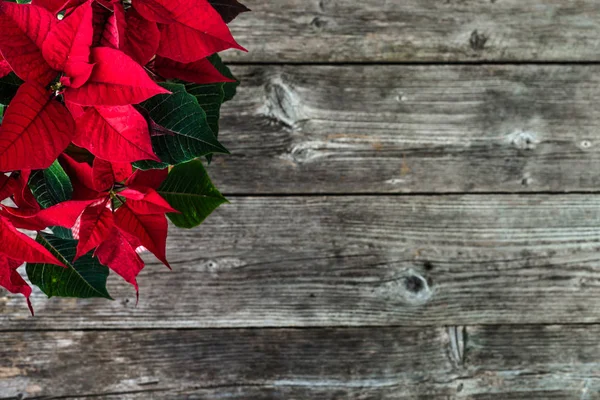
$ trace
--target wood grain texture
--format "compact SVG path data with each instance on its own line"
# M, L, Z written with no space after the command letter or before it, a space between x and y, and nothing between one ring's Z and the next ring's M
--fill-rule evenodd
M209 171L217 184L225 193L247 194L358 193L534 192L597 191L600 186L600 101L600 66L558 66L521 65L517 66L346 66L342 67L272 66L235 67L234 71L243 81L237 99L225 105L220 138L233 154L216 157Z
M281 0L273 3L260 0L246 0L247 4L254 12L241 15L230 27L240 43L249 49L249 53L227 52L226 59L230 61L257 62L400 62L423 61L445 62L462 61L600 61L600 4L595 0L564 1L560 0L444 0L366 0L358 2L354 0Z
M191 231L171 229L168 250L173 272L153 262L140 276L140 304L135 308L135 291L129 286L113 279L109 289L116 301L45 298L38 290L32 298L38 316L30 318L21 295L0 298L0 326L4 329L259 327L401 325L405 326L516 323L600 323L600 227L600 200L588 195L452 195L444 196L369 196L234 198L232 204L219 209L201 228Z
M209 171L215 183L233 199L196 231L171 230L168 248L173 272L153 261L140 276L141 298L136 308L134 290L113 275L108 286L116 301L47 298L36 288L33 297L37 318L30 318L23 298L0 291L0 399L123 400L174 399L287 400L449 400L600 399L600 201L595 194L600 186L600 66L567 62L600 62L600 3L596 0L282 0L274 2L244 0L253 10L231 24L234 34L250 53L228 52L223 56L243 82L236 99L224 107L221 138L233 155L216 157ZM564 63L555 65L521 64L529 61Z
M0 335L0 392L6 397L23 395L27 398L86 398L151 399L157 398L266 400L271 399L358 399L366 400L435 399L596 399L600 385L600 365L599 326L527 326L459 327L463 331L465 357L457 360L453 352L453 337L448 328L390 328L215 330L89 331L53 332L8 332Z

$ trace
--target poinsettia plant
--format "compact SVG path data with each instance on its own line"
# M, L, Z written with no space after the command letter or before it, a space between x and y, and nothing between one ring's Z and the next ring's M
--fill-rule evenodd
M214 153L228 153L217 139L221 104L234 96L238 82L216 53L229 49L245 50L233 39L227 24L247 8L233 0L34 0L29 2L0 1L0 202L0 285L11 292L24 295L33 314L29 299L32 289L18 271L23 264L29 280L49 296L111 298L105 286L110 269L138 289L136 278L145 265L139 253L147 250L170 269L166 256L167 217L179 228L197 227L207 216L226 200L208 178L202 159L209 161ZM35 240L21 230L37 231Z

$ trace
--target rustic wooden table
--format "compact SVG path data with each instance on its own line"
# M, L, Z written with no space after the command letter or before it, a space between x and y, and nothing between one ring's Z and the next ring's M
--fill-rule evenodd
M169 251L173 272L153 262L140 277L141 297L137 308L132 288L113 278L110 288L117 301L49 299L35 291L36 318L30 318L20 296L2 296L0 302L0 399L234 399L238 400L295 399L600 399L600 2L596 0L278 0L247 0L254 13L241 16L231 27L250 54L228 53L226 58L243 81L238 98L224 109L222 138L233 154L216 158L209 172L233 203L218 210L201 228L192 231L172 230Z

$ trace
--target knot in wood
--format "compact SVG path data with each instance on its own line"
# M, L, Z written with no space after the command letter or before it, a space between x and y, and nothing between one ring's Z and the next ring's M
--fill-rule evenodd
M405 286L408 291L416 294L417 293L421 292L424 288L426 284L426 283L423 278L413 275L408 277L406 277L404 282Z
M481 34L476 30L474 31L473 31L470 37L469 42L470 46L473 50L480 51L485 49L485 46L488 40L488 38L485 34Z
M531 150L535 149L539 141L534 133L522 131L517 131L509 134L510 143L518 149L523 150Z
M405 290L405 298L410 302L414 304L422 304L426 302L431 298L432 294L431 284L431 280L425 278L418 273L413 270L409 275L404 277L403 281L403 285Z

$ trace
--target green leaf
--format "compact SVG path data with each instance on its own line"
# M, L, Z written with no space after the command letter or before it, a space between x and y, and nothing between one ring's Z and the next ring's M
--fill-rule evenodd
M169 165L177 165L211 153L228 153L227 149L219 143L209 127L206 114L200 106L197 99L186 92L184 85L173 83L161 83L160 85L173 93L155 96L141 104L154 122L170 131L159 136L152 136L153 150L162 162L146 161L135 163L136 167L142 169L163 168Z
M66 228L58 226L52 226L50 228L53 234L58 237L64 239L73 239L73 235L71 229Z
M18 89L23 83L23 81L17 77L14 73L10 73L10 74L0 79L0 104L5 105L9 105L10 101L14 98Z
M201 85L193 83L185 83L186 91L195 97L206 114L206 118L209 126L214 136L218 138L219 130L220 111L224 98L223 83ZM209 164L212 160L212 154L208 154L206 157Z
M29 180L29 186L34 196L43 208L47 208L57 204L72 199L73 188L68 176L57 160L49 168L42 170L37 170L32 173Z
M44 170L37 170L32 172L28 184L34 196L42 208L47 208L57 204L72 199L73 188L70 179L59 163L56 160L50 167ZM62 238L69 239L73 239L71 230L63 227L50 227L54 234Z
M106 266L101 265L97 259L88 254L81 257L73 265L73 260L76 254L77 240L65 239L41 232L37 236L36 241L40 243L68 267L68 268L50 264L27 263L26 271L30 281L37 286L49 297L57 296L62 297L90 298L99 297L113 300L105 288L109 270Z
M237 92L237 87L239 86L240 82L233 74L229 68L224 64L222 60L218 54L215 54L207 59L215 66L218 71L228 78L235 80L235 82L228 82L222 83L223 87L224 94L224 98L223 102L227 102L234 98Z
M176 166L172 168L167 178L160 187L158 191L167 201L171 206L181 213L175 213L167 214L170 220L177 226L183 228L193 228L199 225L217 208L222 204L228 202L212 183L207 173L200 160L196 160Z
M199 104L206 114L206 119L211 130L214 136L217 137L219 132L219 127L220 111L224 98L223 83L201 85L193 83L186 83L185 88L187 92L195 97Z
M232 82L209 84L202 85L194 83L185 83L186 90L196 98L207 115L207 121L215 137L218 137L219 131L220 110L223 103L230 100L235 96L239 83L230 70L222 61L218 54L216 54L208 58L211 63L225 76L232 79L236 79L236 82ZM210 164L212 157L211 153L206 157Z

